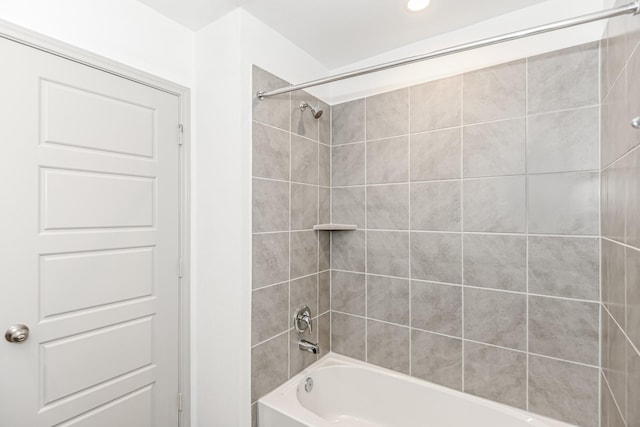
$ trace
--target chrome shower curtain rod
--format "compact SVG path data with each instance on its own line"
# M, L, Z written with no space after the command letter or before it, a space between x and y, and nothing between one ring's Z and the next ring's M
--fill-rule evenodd
M402 66L484 47L567 28L627 14L640 14L640 0L626 5L569 19L563 20L540 26L509 33L434 51L428 53L410 57L335 75L273 90L265 91L258 91L256 95L258 99L263 100L270 97L295 91L381 71Z

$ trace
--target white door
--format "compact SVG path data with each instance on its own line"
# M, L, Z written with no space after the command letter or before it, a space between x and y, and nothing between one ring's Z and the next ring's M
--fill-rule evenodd
M0 427L174 427L178 425L177 395L179 366L178 289L177 264L179 257L179 157L177 139L179 102L176 96L31 48L0 38ZM4 337L6 329L19 323L31 329L27 341L12 344Z

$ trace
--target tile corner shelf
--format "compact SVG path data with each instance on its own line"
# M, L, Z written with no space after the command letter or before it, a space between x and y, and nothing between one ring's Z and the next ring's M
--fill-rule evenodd
M320 225L315 225L313 226L313 230L318 231L345 231L354 230L358 229L356 225L339 224L318 224Z

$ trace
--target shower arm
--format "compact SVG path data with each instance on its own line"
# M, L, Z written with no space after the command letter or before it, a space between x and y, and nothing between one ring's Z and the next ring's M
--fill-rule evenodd
M318 86L359 76L446 56L532 36L611 18L623 15L640 13L640 0L638 0L626 5L569 19L558 21L544 25L509 33L434 51L423 54L351 71L278 89L266 91L259 91L255 94L260 101L270 97L312 87Z

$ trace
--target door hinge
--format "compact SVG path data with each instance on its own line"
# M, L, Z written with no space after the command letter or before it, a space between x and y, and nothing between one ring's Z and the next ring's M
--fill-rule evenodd
M177 401L178 405L178 411L181 412L183 411L183 397L182 393L178 393L178 397Z
M178 127L178 145L181 146L183 145L184 125L183 124L179 124Z
M181 258L179 261L178 259L178 278L183 278L183 262Z

